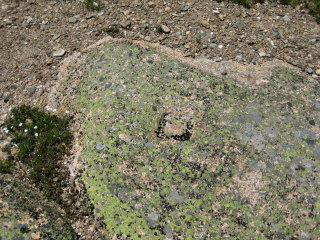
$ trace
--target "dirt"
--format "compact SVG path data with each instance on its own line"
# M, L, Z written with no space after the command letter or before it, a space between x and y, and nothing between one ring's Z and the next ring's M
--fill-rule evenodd
M90 45L104 36L108 35L107 30L112 26L120 30L110 33L116 37L143 40L178 49L185 55L198 58L205 57L214 61L229 60L246 64L258 64L275 59L279 59L299 67L303 70L310 68L315 72L320 66L319 60L320 30L319 26L306 10L281 5L257 4L253 9L247 9L232 3L208 1L186 1L182 4L175 1L160 2L142 1L110 1L102 2L101 12L92 12L87 10L82 2L74 1L6 1L2 0L0 12L0 49L1 115L5 114L9 108L23 102L38 105L44 105L48 89L56 82L58 70L61 60L76 51ZM53 57L53 52L60 48L65 50L66 54L62 57ZM158 31L158 25L165 25L171 30L167 33ZM76 16L77 22L71 24L68 18ZM283 16L288 15L291 22L285 22ZM8 25L6 19L12 20L12 24Z
M300 70L304 76L316 82L320 80L316 72L320 67L320 27L306 11L298 7L294 9L289 6L265 4L257 4L253 9L247 9L232 3L220 3L212 1L186 1L182 4L176 1L159 2L155 1L103 1L101 11L88 11L82 2L74 1L1 1L0 15L0 120L4 119L12 107L24 103L44 107L50 103L50 107L60 107L60 112L71 110L48 101L57 82L62 62L69 56L75 56L84 49L107 36L132 40L143 40L145 45L156 44L160 48L164 46L178 51L170 53L179 55L188 65L196 65L202 70L218 76L227 76L247 84L263 84L271 77L273 66L280 65ZM245 197L253 193L254 197L253 204L262 196L255 196L267 183L261 180L261 186L251 184L261 178L261 172L246 174L242 179L235 178L239 185L239 192ZM95 235L95 219L88 219L74 223L74 227L83 238L98 239ZM64 56L55 57L53 53L59 53ZM289 17L291 21L285 21L285 16Z

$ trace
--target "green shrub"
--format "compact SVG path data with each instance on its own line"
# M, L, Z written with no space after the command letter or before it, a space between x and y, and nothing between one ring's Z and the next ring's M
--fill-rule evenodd
M97 10L97 11L101 9L101 5L93 0L85 0L85 5L88 11L89 10Z
M68 127L68 119L49 114L39 109L30 106L22 105L12 110L11 115L5 122L6 127L13 139L12 142L17 144L19 150L15 160L20 161L30 167L30 177L46 195L50 200L59 200L62 190L67 178L68 172L61 164L61 160L68 150L73 137Z

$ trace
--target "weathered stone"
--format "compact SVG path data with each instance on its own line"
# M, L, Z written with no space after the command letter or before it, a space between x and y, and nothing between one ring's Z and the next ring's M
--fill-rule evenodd
M61 57L65 55L66 51L63 49L59 49L53 52L53 57Z
M145 48L129 42L107 41L97 47L92 48L85 53L83 65L67 68L72 74L77 69L83 69L83 77L70 75L61 85L65 88L71 84L78 86L68 105L76 111L80 110L83 116L81 123L82 135L78 142L84 146L77 160L86 166L82 176L88 187L88 195L93 204L100 211L95 211L97 218L107 216L106 229L111 235L130 234L132 239L151 239L156 235L161 239L179 236L207 238L215 228L221 230L221 221L212 221L212 210L218 216L223 216L223 222L240 230L229 229L230 233L248 239L256 229L250 226L258 226L261 232L275 232L274 227L264 221L277 216L269 221L284 223L287 237L295 237L295 233L300 231L304 221L314 221L314 217L308 219L304 216L313 216L312 209L307 207L304 197L298 202L290 199L291 193L317 195L316 182L307 179L316 179L319 163L315 160L319 154L319 137L314 126L318 124L316 116L317 112L316 83L304 78L291 69L275 66L267 74L263 75L265 82L255 85L253 81L247 84L230 79L235 70L220 62L216 64L219 76L201 72L208 62L191 67L180 62L190 63L190 59L171 57L179 54L172 52L166 56L151 47ZM297 222L294 226L286 224L287 216L279 214L279 204L291 210ZM230 70L227 78L219 74L223 66ZM288 178L294 187L287 191ZM231 211L236 205L237 219ZM188 138L181 138L188 130L190 134ZM312 232L312 227L305 227L305 231ZM185 229L194 229L191 234ZM167 224L172 230L164 228Z

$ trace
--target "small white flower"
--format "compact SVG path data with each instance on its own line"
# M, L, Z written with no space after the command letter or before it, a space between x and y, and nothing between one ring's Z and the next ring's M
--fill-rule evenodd
M13 129L13 126L11 126L11 129Z
M26 133L29 131L26 129L23 131Z
M38 133L35 133L34 136L37 137L38 135Z
M18 123L20 124L17 126L21 127L22 125L22 123Z
M69 114L71 112L69 111L65 111L66 114Z
M37 129L39 127L35 126L34 125L34 129Z

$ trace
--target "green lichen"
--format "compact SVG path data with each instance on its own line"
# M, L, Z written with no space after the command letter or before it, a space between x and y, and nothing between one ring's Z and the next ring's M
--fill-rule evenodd
M224 237L239 239L265 239L301 236L302 231L312 238L318 237L315 201L311 201L319 190L319 184L311 179L316 178L319 165L317 152L319 137L306 123L306 116L313 115L316 96L315 87L290 69L276 69L268 84L256 89L243 86L230 79L222 79L206 74L160 55L154 50L147 50L129 43L108 43L88 53L87 70L79 86L79 94L74 108L80 109L85 117L83 125L83 143L85 147L81 157L85 165L83 180L87 183L89 196L94 203L96 215L104 220L109 234L128 239L161 239L172 234L187 239L220 239ZM257 190L259 198L256 203L242 191L238 189L234 177L244 179L247 173L262 173L266 184ZM191 139L174 140L171 136L175 129L164 129L164 137L156 133L164 113L170 119L173 126L188 122L192 123Z

